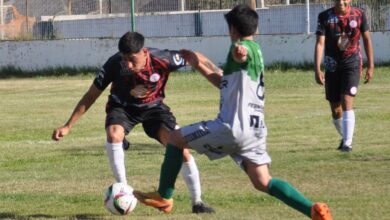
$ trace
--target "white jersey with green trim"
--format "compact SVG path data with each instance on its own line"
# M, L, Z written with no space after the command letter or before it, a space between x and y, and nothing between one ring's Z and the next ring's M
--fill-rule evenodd
M232 45L228 56L220 86L220 111L218 118L224 123L229 125L238 146L243 149L252 147L257 144L255 140L261 139L266 137L267 130L264 121L264 84L263 80L264 64L260 47L255 41L242 41L238 43L241 44L247 49L248 54L246 63L237 63L232 56L232 51L234 44Z

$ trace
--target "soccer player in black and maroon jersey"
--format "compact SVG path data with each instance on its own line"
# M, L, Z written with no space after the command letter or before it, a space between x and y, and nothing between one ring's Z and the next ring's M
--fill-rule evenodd
M142 123L145 133L165 146L167 142L169 131L179 128L175 118L170 109L163 101L165 97L165 87L170 73L186 65L186 62L179 51L153 49L144 47L144 37L136 32L128 32L120 38L118 46L119 52L110 57L97 73L93 83L76 106L68 121L62 126L53 131L52 138L57 141L67 134L76 122L89 108L102 93L111 83L110 93L106 107L106 120L105 124L107 139L106 148L111 168L117 182L127 183L125 168L123 141L127 142L124 137L138 124ZM202 202L199 172L193 157L188 150L183 152L184 159L182 167L182 174L192 197L192 213L213 213L213 209Z
M362 59L359 42L360 36L362 36L365 51L367 59L367 68L365 76L365 83L367 83L372 79L374 70L374 59L372 43L366 17L362 10L351 6L351 0L335 0L335 6L320 13L318 17L317 38L315 48L315 55L314 59L315 65L315 79L318 84L325 85L326 99L329 101L334 124L342 139L338 149L343 152L348 152L352 151L352 142L355 124L355 114L353 108L353 101L356 94L362 72ZM325 47L325 57L324 61L325 67L325 76L321 69L321 63Z

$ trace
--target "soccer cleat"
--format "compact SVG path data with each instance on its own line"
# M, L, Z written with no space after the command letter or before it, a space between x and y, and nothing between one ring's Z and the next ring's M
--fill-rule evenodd
M123 148L124 150L128 150L130 146L130 142L125 138L123 140Z
M330 212L328 207L327 204L323 203L315 203L312 207L311 212L311 216L312 220L333 220L333 219Z
M206 204L202 202L199 202L194 205L193 205L192 209L192 213L200 214L201 213L207 213L212 214L210 213L215 213L214 209L209 206Z
M159 210L164 212L165 213L169 213L172 211L173 207L173 199L168 199L162 198L158 192L143 193L139 191L134 191L133 193L138 200L140 202L144 204L145 205L153 207L158 209Z
M339 151L344 152L351 152L352 150L352 146L348 146L344 145L339 149Z
M343 139L341 139L340 143L337 149L338 150L342 150L340 149L344 146L343 142Z

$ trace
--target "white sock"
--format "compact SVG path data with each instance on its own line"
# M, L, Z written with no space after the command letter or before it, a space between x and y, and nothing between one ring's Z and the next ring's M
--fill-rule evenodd
M342 124L343 118L341 117L342 118L334 119L333 118L333 123L337 131L340 135L341 137L343 133L342 130Z
M190 160L187 162L183 162L181 170L181 173L184 179L188 189L190 191L192 199L192 203L193 205L197 203L202 201L201 198L201 189L199 172L197 166L193 157L191 156Z
M122 142L118 143L108 143L107 141L106 145L106 149L109 160L110 165L114 176L117 182L119 182L127 184L126 173L125 168L124 155L123 144Z
M350 111L344 111L343 114L343 127L342 125L344 145L347 146L351 146L352 144L353 135L354 131L355 123L355 115L353 110L348 110Z

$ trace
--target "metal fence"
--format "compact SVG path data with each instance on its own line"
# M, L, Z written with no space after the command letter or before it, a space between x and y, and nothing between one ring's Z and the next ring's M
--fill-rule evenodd
M147 37L182 37L227 35L227 29L223 14L236 5L242 3L247 3L255 7L260 17L259 34L288 34L309 33L315 31L318 13L333 5L334 0L190 0L0 0L0 40L64 39L85 38L113 38L120 37L125 31L136 30L142 33ZM371 31L390 31L390 0L354 0L352 4L365 10L369 20Z

